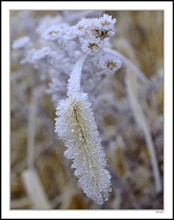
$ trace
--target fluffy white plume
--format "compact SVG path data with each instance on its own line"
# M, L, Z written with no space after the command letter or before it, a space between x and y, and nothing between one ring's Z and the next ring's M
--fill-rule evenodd
M73 159L72 168L76 168L75 174L79 179L80 184L83 190L88 197L92 199L99 204L101 204L108 199L111 184L110 179L111 177L109 173L105 168L106 166L106 162L105 155L100 142L101 142L94 118L94 115L86 93L79 93L78 95L73 97L69 97L65 100L60 100L56 113L58 117L56 120L56 131L61 139L64 140L65 146L68 148L65 152L65 156L69 159Z

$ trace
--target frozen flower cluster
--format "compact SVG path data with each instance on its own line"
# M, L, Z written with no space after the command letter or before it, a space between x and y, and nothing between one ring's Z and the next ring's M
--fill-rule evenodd
M101 17L97 18L83 18L71 27L65 20L64 17L56 16L54 19L47 16L41 19L36 30L37 35L40 34L40 48L36 48L31 46L25 51L25 56L20 63L33 63L34 67L39 69L43 69L42 78L49 78L50 82L47 92L51 95L52 99L56 106L59 99L63 97L59 94L66 93L65 83L68 77L63 74L65 74L69 76L76 61L83 55L87 55L83 69L84 74L82 76L82 84L85 90L90 93L96 85L95 82L102 79L102 74L111 75L121 68L122 62L117 56L113 56L104 51L104 47L108 46L108 41L114 34L114 26L116 22L116 19L112 19L112 16L105 14ZM23 38L14 42L14 45L23 39ZM26 43L30 44L29 37L27 42L24 37ZM91 90L88 84L88 80L91 85ZM60 78L62 83L58 82ZM59 85L57 89L55 85Z
M89 19L85 18L81 19L76 25L72 26L66 25L68 24L53 25L47 28L41 37L45 40L54 42L55 46L64 53L65 62L68 57L71 58L71 61L75 61L83 55L85 54L93 56L102 51L102 49L107 39L114 35L114 24L116 23L116 19L112 19L111 16L105 14L104 16L98 19L97 18L93 19ZM106 64L105 71L108 67L108 72L113 71L120 69L120 65L117 66L117 68L112 68ZM98 57L98 62L103 56L102 52ZM118 61L119 63L122 61Z
M108 38L114 35L114 24L116 23L116 19L114 19L112 20L111 16L109 16L105 14L104 16L98 19L85 19L85 18L79 21L73 28L73 30L79 40L79 44L81 48L83 54L94 54L98 52L103 46L106 38Z

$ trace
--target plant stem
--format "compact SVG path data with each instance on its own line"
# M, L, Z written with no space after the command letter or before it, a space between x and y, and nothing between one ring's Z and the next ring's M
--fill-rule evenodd
M80 84L81 78L81 74L83 66L87 56L85 55L81 57L80 56L79 60L77 60L70 75L70 77L68 81L68 90L67 95L70 96L76 95L80 90L81 88Z
M127 73L126 81L127 89L128 94L130 103L134 117L137 123L142 130L144 135L147 146L150 156L155 182L156 191L158 192L161 190L161 186L160 175L157 160L154 148L153 142L151 136L149 127L142 110L141 106L138 101L137 97L136 84L136 77L134 73L130 69Z

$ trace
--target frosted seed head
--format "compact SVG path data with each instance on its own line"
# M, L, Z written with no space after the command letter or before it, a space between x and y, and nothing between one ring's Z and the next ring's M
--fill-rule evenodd
M59 26L57 25L53 25L51 26L45 30L45 31L42 35L42 37L44 40L53 41L57 40L60 33L59 30Z
M115 22L116 24L116 19L115 18L113 19L111 18L113 17L106 14L104 14L103 17L99 18L100 25L104 28L104 27L109 29L113 29Z
M100 42L97 40L88 40L90 41L86 40L82 40L81 43L81 47L82 51L84 54L88 54L89 56L89 54L93 55L97 53L101 48L101 42Z
M97 67L102 69L108 72L109 73L113 74L120 69L122 65L122 61L118 58L116 58L112 56L105 54L101 54L98 58Z

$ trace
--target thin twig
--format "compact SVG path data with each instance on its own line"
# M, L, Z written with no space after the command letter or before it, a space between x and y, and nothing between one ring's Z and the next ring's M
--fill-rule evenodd
M37 102L39 98L43 93L44 95L44 91L43 87L42 87L35 89L33 92L31 101L30 106L30 113L28 119L28 131L27 148L27 166L31 168L33 167L34 161L34 157L35 151L34 147L35 143L35 122L36 118L37 104L38 104Z

